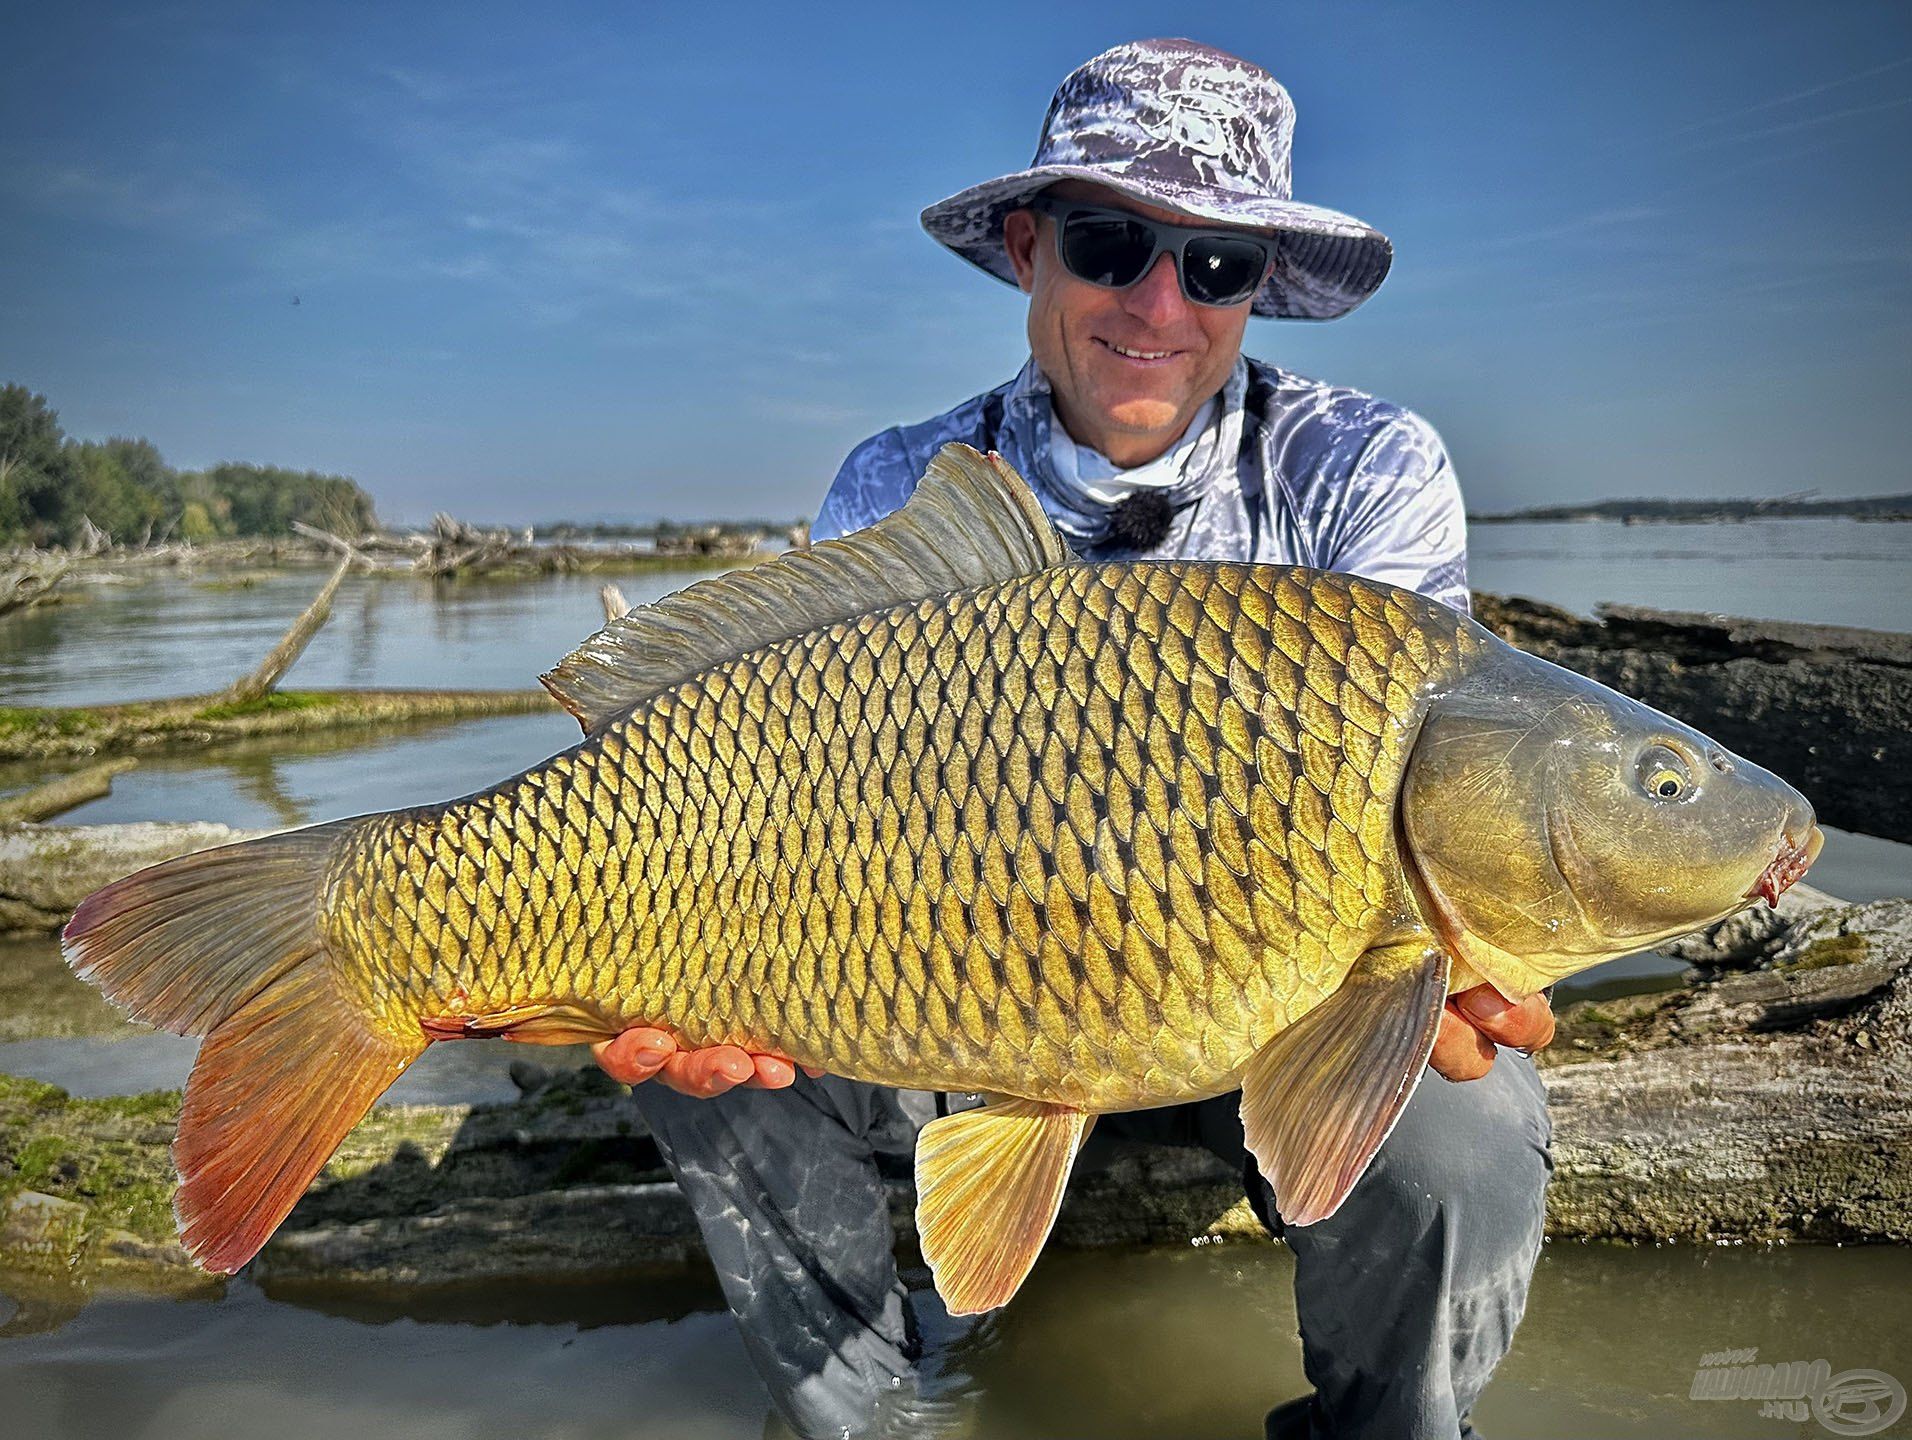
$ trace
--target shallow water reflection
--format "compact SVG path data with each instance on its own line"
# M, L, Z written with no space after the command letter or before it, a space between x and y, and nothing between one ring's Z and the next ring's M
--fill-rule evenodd
M272 1434L276 1440L509 1437L760 1440L767 1403L712 1286L699 1275L635 1274L600 1284L410 1294L262 1291L241 1281L217 1302L101 1300L78 1309L44 1333L0 1341L0 1379L9 1433L67 1440L113 1433L157 1440ZM1517 1344L1476 1412L1483 1434L1549 1439L1776 1436L1796 1431L1757 1416L1757 1403L1688 1399L1699 1356L1714 1349L1757 1348L1762 1361L1827 1359L1834 1371L1863 1367L1912 1378L1912 1255L1901 1249L1647 1249L1555 1244L1544 1251ZM1282 1247L1229 1246L1047 1255L1014 1305L976 1325L949 1321L928 1291L916 1293L939 1432L1013 1440L1090 1435L1116 1440L1248 1440L1271 1405L1305 1390L1291 1296L1292 1259Z
M208 691L250 672L311 600L327 574L321 566L274 571L126 572L122 583L80 585L69 602L28 612L0 628L0 695L10 704L83 705ZM294 665L287 687L523 688L536 678L603 623L600 585L614 580L634 605L687 585L711 566L599 575L568 574L517 580L430 581L398 576L348 575L336 597L332 617Z

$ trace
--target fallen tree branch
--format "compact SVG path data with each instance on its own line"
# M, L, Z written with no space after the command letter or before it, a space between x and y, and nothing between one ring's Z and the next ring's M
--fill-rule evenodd
M237 831L220 824L198 822L175 824L143 822L113 825L46 826L25 824L0 826L0 937L56 933L86 895L143 867L190 852L234 842L260 832Z
M0 708L0 760L48 759L60 756L90 756L162 747L196 747L230 740L322 731L352 726L541 713L554 705L543 689L516 690L362 690L276 691L248 704L235 705L204 695L90 707Z
M30 559L0 571L0 615L31 608L42 602L67 575L72 568L72 561L64 557L46 559Z
M316 541L369 571L375 571L382 568L380 562L343 538L333 533L294 519L289 525L295 532Z
M240 705L257 700L272 691L329 617L335 593L353 562L348 556L341 561L317 596L255 671L215 697L215 705Z
M0 799L0 823L45 821L88 801L108 795L114 777L135 767L138 761L131 757L122 757L102 762L53 778L21 793Z

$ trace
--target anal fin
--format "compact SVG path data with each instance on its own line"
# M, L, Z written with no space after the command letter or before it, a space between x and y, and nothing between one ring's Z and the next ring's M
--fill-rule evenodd
M1338 991L1277 1036L1252 1059L1243 1074L1241 1113L1247 1145L1273 1189L1277 1211L1287 1224L1307 1225L1335 1213L1399 1117L1428 1063L1447 993L1448 956L1421 936L1403 943L1372 949L1359 959Z
M1094 1121L1091 1115L1066 1107L1014 1098L934 1120L920 1132L915 1157L918 1239L940 1295L953 1316L980 1313L1006 1304L1025 1279L1052 1228L1076 1154Z

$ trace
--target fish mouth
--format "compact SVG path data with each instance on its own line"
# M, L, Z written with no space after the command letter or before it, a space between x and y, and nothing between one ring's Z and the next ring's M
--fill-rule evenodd
M1823 846L1824 837L1820 827L1813 825L1804 843L1796 843L1788 836L1782 837L1777 854L1745 894L1747 899L1763 899L1776 910L1779 897L1805 874Z

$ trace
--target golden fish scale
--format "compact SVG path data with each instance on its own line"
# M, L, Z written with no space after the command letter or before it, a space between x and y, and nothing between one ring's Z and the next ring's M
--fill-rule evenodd
M1256 1048L1334 989L1363 948L1407 912L1391 805L1429 680L1456 662L1459 626L1438 604L1348 577L1269 567L1180 562L1073 566L849 621L752 652L661 693L583 744L490 791L440 807L370 820L340 852L329 880L328 938L386 1024L414 1036L421 1015L482 1014L522 1004L579 1003L616 1026L658 1023L688 1044L743 1043L858 1078L925 1087L998 1090L1103 1110L1223 1091Z

